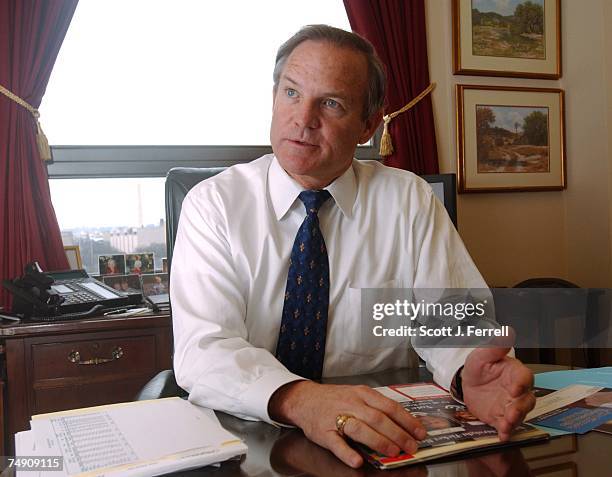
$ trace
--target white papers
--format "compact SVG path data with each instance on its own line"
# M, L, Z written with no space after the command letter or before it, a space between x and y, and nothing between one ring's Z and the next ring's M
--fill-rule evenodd
M406 385L396 385L392 387L395 391L405 395L414 400L423 399L428 399L438 397L443 397L450 394L436 385L432 384L408 384Z
M388 387L376 387L378 388L374 388L374 389L388 398L401 403L407 401L412 400L406 396L396 392L390 388Z
M535 407L525 418L526 421L568 405L587 397L603 389L603 387L575 384L541 397L537 398Z
M401 403L408 401L436 398L448 396L448 392L434 384L424 383L418 383L414 384L394 385L374 388L374 389L388 398Z
M64 473L54 471L50 476L96 475L149 476L208 465L228 459L247 452L244 443L228 432L199 407L179 398L170 398L148 401L143 401L60 412L32 417L30 435L16 437L16 448L20 455L64 456Z

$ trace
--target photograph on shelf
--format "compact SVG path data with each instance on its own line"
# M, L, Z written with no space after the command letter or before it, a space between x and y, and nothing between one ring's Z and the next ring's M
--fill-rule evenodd
M452 6L453 28L453 66L455 74L554 79L561 77L560 0L453 0Z
M124 275L126 270L125 263L125 255L121 254L117 254L113 255L98 255L99 275L103 276L106 275Z
M145 296L161 295L169 293L168 280L168 273L159 273L157 274L145 274L141 275L142 283L142 291Z
M162 259L162 272L164 273L168 273L168 264L167 259L168 258L164 257Z
M154 273L154 253L150 252L144 252L142 253L126 254L126 273L133 274Z
M116 275L106 276L102 277L102 282L118 291L128 292L126 293L132 293L141 291L141 284L139 275L135 274L129 274L125 275Z
M541 88L530 88L466 85L457 85L458 192L490 192L560 190L566 187L564 136L564 93L561 89Z
M80 249L78 245L71 245L67 246L64 246L65 253L68 261L70 270L79 270L83 268L81 258Z

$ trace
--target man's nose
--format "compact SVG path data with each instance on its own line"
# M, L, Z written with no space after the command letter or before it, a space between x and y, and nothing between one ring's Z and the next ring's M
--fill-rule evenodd
M304 128L316 129L316 128L320 127L319 109L318 104L313 102L303 101L297 105L297 110L295 116L295 121L298 126Z

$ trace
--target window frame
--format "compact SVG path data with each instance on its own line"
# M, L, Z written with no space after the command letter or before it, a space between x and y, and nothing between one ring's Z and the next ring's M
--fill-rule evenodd
M233 146L121 146L60 145L52 147L53 160L46 163L49 179L160 177L164 177L172 167L226 167L236 164L249 162L265 154L272 153L271 146L237 145ZM379 129L368 145L357 147L355 154L356 159L365 159L380 160L378 153L382 128Z

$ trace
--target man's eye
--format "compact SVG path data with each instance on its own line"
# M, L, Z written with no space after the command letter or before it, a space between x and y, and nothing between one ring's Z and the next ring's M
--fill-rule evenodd
M286 91L286 95L289 97L293 97L297 96L297 92L293 89L289 88Z
M339 107L340 105L338 102L332 99L328 99L324 100L324 105L334 109Z

